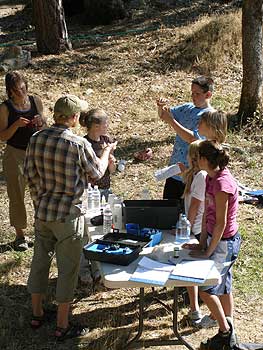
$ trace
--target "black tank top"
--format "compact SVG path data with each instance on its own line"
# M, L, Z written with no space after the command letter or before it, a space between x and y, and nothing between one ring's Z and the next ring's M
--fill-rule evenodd
M12 137L8 140L7 139L7 144L19 149L26 150L30 138L37 130L37 128L30 125L31 126L19 127ZM17 120L21 117L27 118L28 120L32 120L36 114L38 114L37 108L34 100L33 96L29 96L30 104L31 105L30 109L26 111L22 111L15 109L15 108L10 100L7 100L3 103L5 103L7 107L9 112L8 119L8 127L9 127Z

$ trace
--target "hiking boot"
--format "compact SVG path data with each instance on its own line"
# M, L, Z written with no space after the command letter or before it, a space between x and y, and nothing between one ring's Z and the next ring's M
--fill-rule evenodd
M28 245L27 241L26 241L25 237L19 237L17 238L16 238L13 244L14 250L17 251L21 251L19 252L25 251L29 248Z
M202 319L202 315L200 310L195 310L197 311L189 311L188 314L188 319L190 320L190 324L195 327L200 327L201 319Z
M210 317L209 315L204 315L200 321L199 326L201 328L211 328L216 327L218 326L218 322Z
M200 346L200 350L232 350L236 344L236 337L233 326L231 318L227 317L227 321L230 327L229 331L227 332L223 332L219 330L219 331L214 337L210 338L205 342L201 342Z

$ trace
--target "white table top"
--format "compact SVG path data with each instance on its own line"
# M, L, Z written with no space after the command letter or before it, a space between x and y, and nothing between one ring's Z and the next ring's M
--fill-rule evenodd
M144 248L140 254L139 258L134 261L127 266L124 266L98 262L103 282L106 287L111 288L129 288L156 287L156 285L152 285L148 283L145 283L130 281L130 277L137 268L139 260L144 256L157 259L162 262L168 262L169 257L173 257L174 237L169 231L163 231L163 241L157 246ZM172 287L176 286L181 287L197 285L215 285L219 283L220 279L220 275L215 266L210 272L205 282L200 284L172 279L168 279L164 287ZM86 224L88 234L91 240L101 238L102 234L102 226L92 227L87 217ZM182 249L179 254L180 259L188 256L190 250Z

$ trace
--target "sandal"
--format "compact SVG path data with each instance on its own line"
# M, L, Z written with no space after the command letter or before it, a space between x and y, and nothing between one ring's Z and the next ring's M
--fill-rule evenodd
M55 331L55 337L57 341L61 342L67 339L75 338L78 337L83 336L89 332L89 330L88 328L81 325L74 325L70 324L67 328L63 328L57 327Z
M35 330L39 329L43 324L43 323L51 321L55 319L57 311L55 310L44 310L44 312L43 316L36 316L32 315L32 317L30 323L31 328Z

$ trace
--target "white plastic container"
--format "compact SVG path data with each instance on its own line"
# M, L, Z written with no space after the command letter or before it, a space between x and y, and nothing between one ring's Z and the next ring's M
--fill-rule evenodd
M93 211L95 212L100 211L101 203L101 199L100 199L101 197L100 192L97 185L94 186L93 195Z
M90 182L89 184L88 182L88 188L86 190L86 195L87 205L86 207L88 211L94 210L93 209L93 189Z

